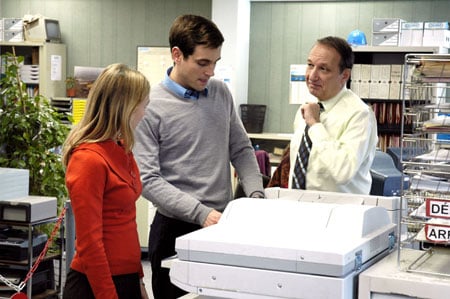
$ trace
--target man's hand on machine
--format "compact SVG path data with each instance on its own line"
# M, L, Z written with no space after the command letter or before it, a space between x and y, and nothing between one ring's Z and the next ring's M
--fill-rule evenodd
M217 224L222 214L223 213L218 212L218 211L213 209L208 215L204 223L203 222L203 227L206 227L212 225Z

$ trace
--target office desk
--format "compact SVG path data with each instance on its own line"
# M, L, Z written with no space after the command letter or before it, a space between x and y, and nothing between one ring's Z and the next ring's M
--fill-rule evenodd
M248 137L249 137L254 147L256 146L260 149L265 151L269 153L270 161L271 165L275 167L281 162L281 158L283 153L283 151L290 142L291 138L293 134L287 133L248 133Z
M428 274L423 274L404 271L398 268L397 260L398 252L396 250L379 262L363 272L359 276L359 294L358 299L391 298L400 298L404 299L411 298L421 298L440 299L449 298L450 290L450 277ZM432 263L428 263L422 270L429 271L436 271L437 268L443 267L448 269L450 266L450 249L447 248L448 256L440 255L440 259ZM403 249L401 256L402 260L400 265L410 265L422 252L410 249Z
M279 141L290 141L291 138L293 134L289 133L249 133L246 135L248 135L250 139L257 139Z

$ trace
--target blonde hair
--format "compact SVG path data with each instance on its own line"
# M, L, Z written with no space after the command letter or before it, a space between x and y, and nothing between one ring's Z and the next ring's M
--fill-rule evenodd
M63 146L62 159L63 165L67 166L72 150L83 143L92 143L105 141L109 139L117 140L119 138L123 140L124 146L127 152L131 151L134 144L134 138L133 129L131 125L131 117L137 106L146 99L150 91L150 84L143 74L135 70L130 69L127 65L117 63L107 66L94 83L89 93L83 118L80 121L70 132Z

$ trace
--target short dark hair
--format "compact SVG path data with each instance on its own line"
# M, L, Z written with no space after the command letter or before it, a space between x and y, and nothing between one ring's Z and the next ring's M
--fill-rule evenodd
M192 55L197 45L202 45L214 49L220 47L224 41L224 37L216 25L210 20L204 17L195 15L188 15L190 14L178 16L174 21L169 32L169 40L170 48L178 47L186 58L191 55Z
M351 47L345 39L338 37L328 36L317 40L317 43L325 46L333 48L337 51L341 58L339 65L340 70L341 74L345 69L352 69L354 62L354 54Z

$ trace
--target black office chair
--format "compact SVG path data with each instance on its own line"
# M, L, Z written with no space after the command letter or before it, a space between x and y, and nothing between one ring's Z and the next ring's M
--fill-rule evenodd
M423 154L426 153L426 148L418 147L405 147L402 149L399 147L390 147L386 149L386 153L390 155L392 158L395 165L399 171L403 170L402 166L401 155L402 155L404 161Z
M398 196L401 194L402 184L402 180L404 177L401 172L394 163L394 161L390 155L382 151L377 150L375 156L370 172L372 177L372 184L370 192L371 195L392 196ZM403 187L404 189L408 188L409 179L404 181Z

